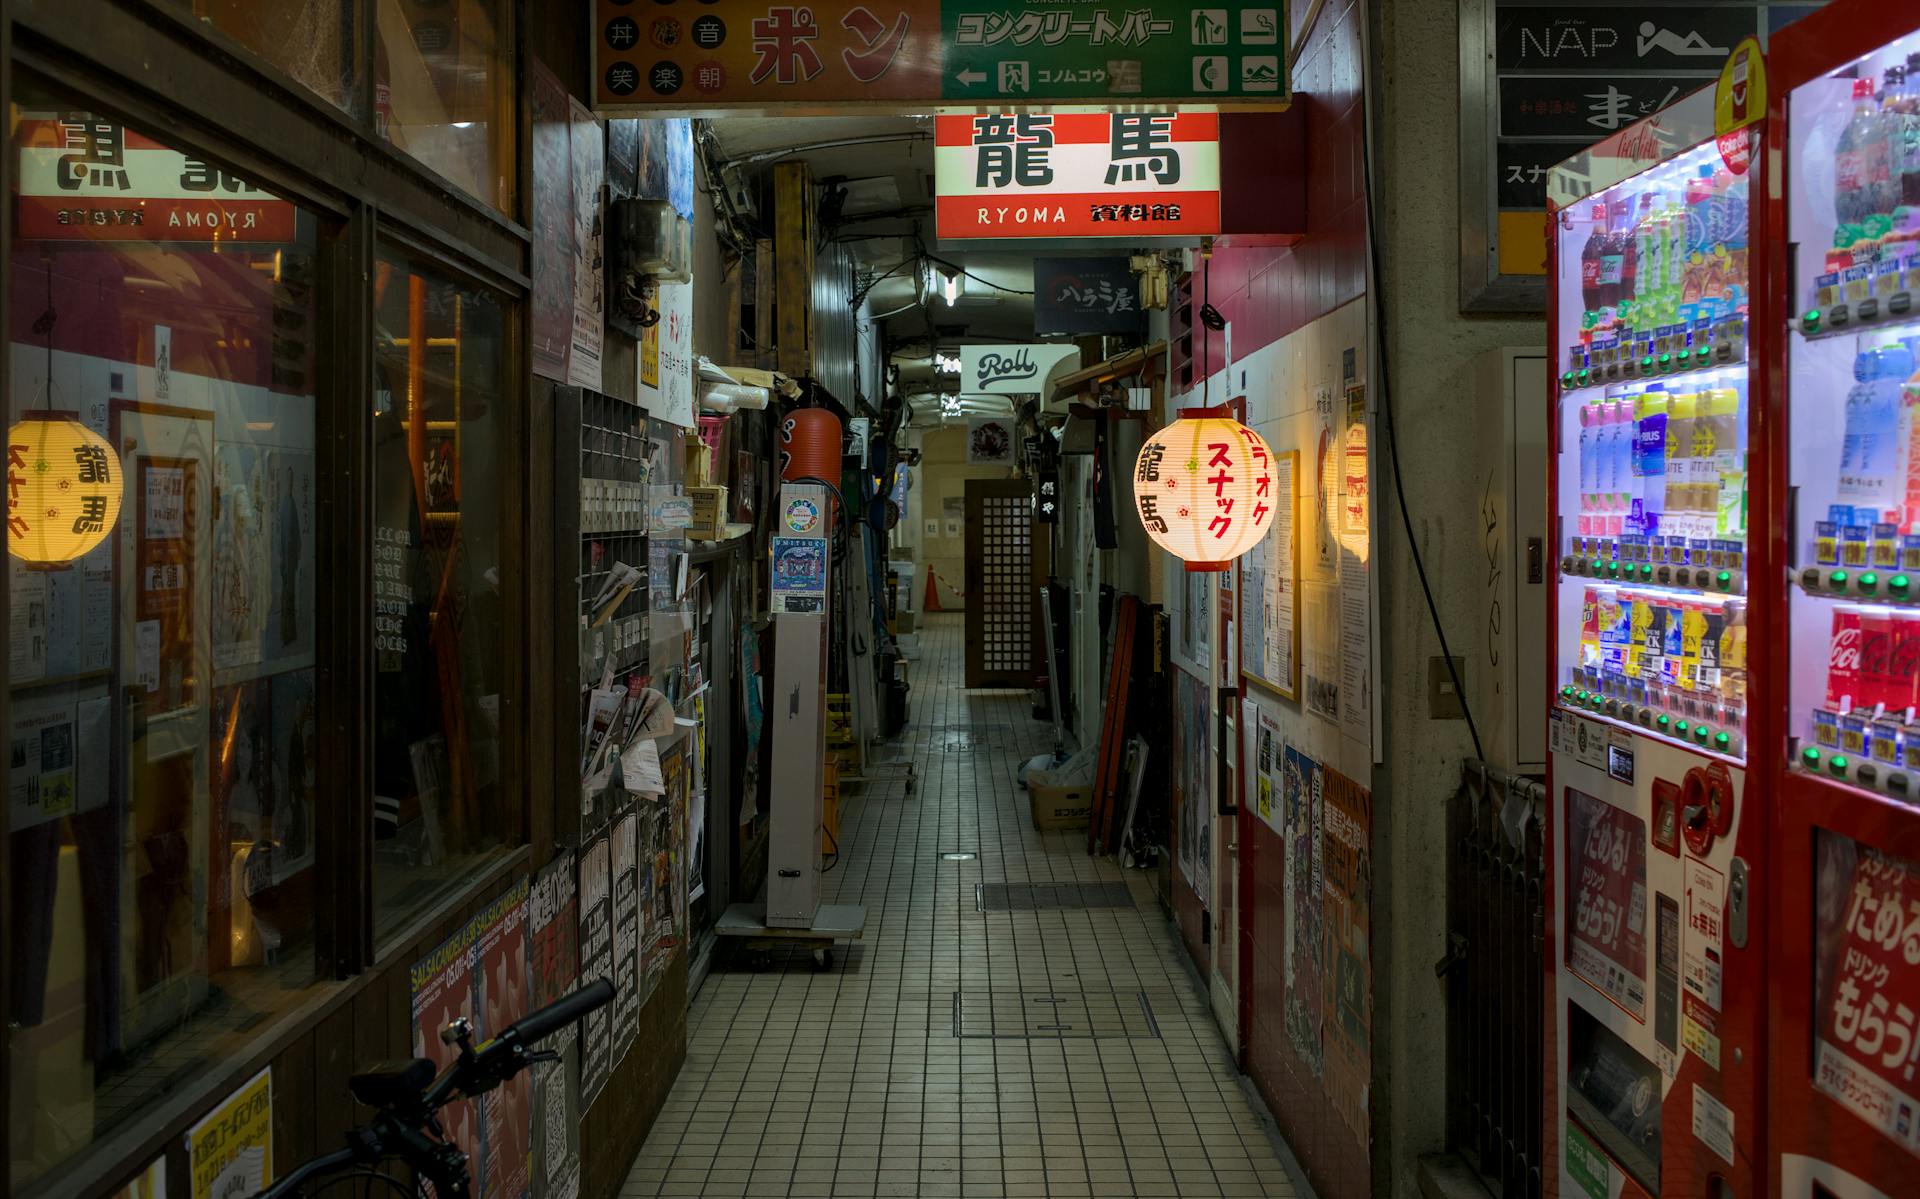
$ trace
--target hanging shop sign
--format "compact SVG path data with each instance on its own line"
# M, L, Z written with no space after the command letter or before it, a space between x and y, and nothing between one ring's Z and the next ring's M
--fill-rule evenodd
M1079 348L1072 344L1040 343L1013 345L972 345L960 347L961 366L959 394L1038 394L1044 390L1046 381L1056 366L1064 361L1079 358Z
M1126 256L1094 258L1036 258L1034 262L1034 305L1036 334L1140 333L1144 326L1144 313L1140 302L1139 283Z
M1146 440L1135 463L1134 500L1138 519L1153 542L1184 561L1189 572L1219 571L1261 542L1282 499L1274 490L1275 472L1271 451L1260 435L1218 409L1186 409L1176 422Z
M942 115L936 118L936 227L940 239L1115 238L1136 242L1143 237L1210 236L1221 231L1218 117L1214 113L1083 113L1041 114Z
M700 5L663 3L644 9L628 0L594 0L595 108L607 114L773 106L798 101L928 103L1194 102L1271 107L1290 99L1283 4L1228 0L1197 8L1181 0L1135 0L1068 5L1031 0L876 0L854 5L767 4L764 0L701 0Z
M226 242L285 242L295 238L295 206L224 170L165 146L104 118L79 113L62 115L30 114L21 121L15 135L19 150L15 236L23 240Z

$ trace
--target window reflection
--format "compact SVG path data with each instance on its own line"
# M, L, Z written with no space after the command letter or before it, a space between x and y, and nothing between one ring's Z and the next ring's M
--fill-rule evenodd
M506 212L512 204L511 81L503 52L504 5L498 0L375 0L375 121L379 134L481 201Z
M15 239L7 271L9 476L8 847L13 924L8 969L13 1182L35 1179L221 1056L312 981L315 858L314 555L314 223L292 203L118 122L22 87L15 94Z
M241 44L332 104L356 115L361 114L360 97L362 32L360 0L170 0Z
M375 891L376 931L382 933L464 878L474 856L502 843L500 709L505 651L501 615L501 389L505 368L502 306L491 294L460 286L395 259L381 259L375 271L376 398L374 419Z

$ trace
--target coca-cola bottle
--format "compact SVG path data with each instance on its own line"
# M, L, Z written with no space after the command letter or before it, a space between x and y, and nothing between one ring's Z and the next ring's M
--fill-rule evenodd
M1862 676L1862 609L1855 605L1839 605L1834 609L1831 628L1826 690L1826 707L1835 712L1843 711L1864 699Z
M1585 324L1591 328L1599 323L1599 315L1606 303L1607 292L1602 282L1603 265L1602 260L1607 239L1606 204L1596 204L1592 211L1592 223L1589 237L1581 251L1581 294L1587 317Z

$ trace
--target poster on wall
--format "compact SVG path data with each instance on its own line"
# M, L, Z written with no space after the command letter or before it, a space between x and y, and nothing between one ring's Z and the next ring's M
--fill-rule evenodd
M1276 503L1272 523L1259 543L1241 559L1241 662L1245 675L1289 699L1298 698L1299 633L1297 607L1299 590L1299 548L1296 530L1299 451L1276 452L1272 457Z
M1210 904L1211 820L1214 804L1208 785L1210 777L1211 713L1206 685L1183 669L1176 673L1180 773L1179 864L1203 906Z
M1367 788L1324 766L1323 917L1325 952L1323 975L1323 1016L1324 1084L1326 1096L1363 1147L1370 1142L1368 1087L1371 1075L1371 798Z
M1325 582L1307 582L1302 585L1303 628L1302 633L1305 700L1308 711L1329 721L1339 722L1341 707L1338 590L1333 584Z
M474 918L475 981L478 989L479 1038L492 1037L530 1011L526 919L530 881L524 878ZM528 1190L532 1078L525 1071L483 1096L483 1130L486 1152L481 1199L522 1199Z
M545 65L536 60L531 65L531 132L532 302L530 315L533 372L559 383L568 383L575 299L575 217L572 153L570 143L572 115L567 89Z
M640 402L654 418L681 428L697 428L695 397L695 367L692 346L693 304L693 283L659 285L656 301L660 319L642 333Z
M1278 835L1285 836L1285 815L1283 770L1285 754L1284 738L1276 718L1263 708L1257 708L1255 761L1257 782L1256 794L1257 812L1261 820Z
M265 1187L272 1174L273 1111L271 1066L263 1070L189 1128L185 1138L191 1199L223 1199L254 1194Z
M577 1199L580 1183L578 1059L578 1025L570 1023L547 1038L540 1047L558 1055L557 1060L536 1062L529 1071L532 1081L530 1167L532 1193L536 1199ZM564 849L532 881L528 902L528 945L530 968L530 1004L535 1010L559 1000L577 987L579 926L574 854Z
M640 911L639 907L638 816L631 807L613 823L611 839L611 881L613 975L614 981L612 1062L616 1066L623 1061L637 1034L639 1008L642 999L639 987L638 964Z
M603 979L614 982L610 853L610 829L604 825L579 851L579 984L584 985ZM613 1004L606 1004L586 1014L580 1022L580 1107L583 1112L591 1107L610 1075L612 1064L612 1042Z
M1284 1024L1290 1045L1314 1077L1322 1077L1323 946L1322 935L1325 772L1318 762L1290 743L1283 748L1281 798L1285 852L1283 863Z
M529 1011L526 918L529 880L523 879L491 902L411 969L414 1056L430 1058L443 1071L458 1056L458 1046L443 1043L440 1031L458 1015L473 1020L472 1043L479 1044ZM532 1080L524 1073L476 1099L462 1100L441 1111L452 1140L471 1156L479 1199L518 1199L527 1192Z
M604 288L603 234L604 204L604 132L591 111L569 96L570 124L569 146L572 171L574 290L572 300L572 331L567 383L597 391L602 390L602 359Z
M1914 1062L1920 1055L1916 1012L1920 1012L1920 935L1908 921L1920 902L1920 863L1862 845L1841 835L1820 830L1816 844L1815 935L1814 1087L1913 1154L1920 1156L1920 1126L1913 1117L1920 1108L1920 1085L1916 1085Z
M212 521L213 571L212 628L215 666L229 670L296 657L310 658L313 650L314 525L313 454L225 440L214 447L213 475L216 500Z

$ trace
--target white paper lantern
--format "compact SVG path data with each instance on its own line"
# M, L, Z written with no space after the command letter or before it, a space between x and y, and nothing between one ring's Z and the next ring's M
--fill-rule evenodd
M1223 408L1182 410L1179 420L1146 440L1135 463L1134 504L1144 529L1155 543L1185 561L1187 571L1219 571L1259 543L1271 524L1277 505L1287 499L1274 493L1276 479L1268 446L1257 433L1229 416Z

